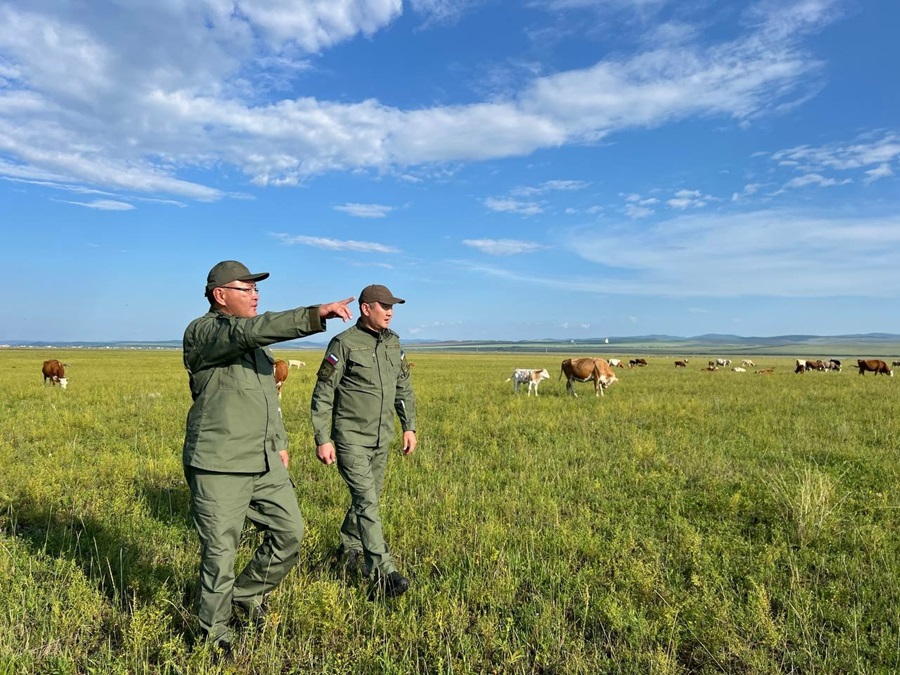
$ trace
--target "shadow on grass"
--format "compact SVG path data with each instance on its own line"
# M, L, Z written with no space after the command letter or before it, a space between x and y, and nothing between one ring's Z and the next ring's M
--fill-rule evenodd
M189 644L194 643L196 628L191 622L196 580L184 578L184 573L162 558L154 546L152 537L131 526L131 522L112 513L103 519L73 513L65 509L29 501L17 501L5 515L8 519L10 532L25 543L35 554L73 561L81 570L85 577L101 591L119 612L132 615L136 608L157 604L167 597L175 601L163 601L171 630ZM169 499L160 497L151 508L153 515L167 525L191 524L189 515L180 516L175 509L167 511ZM108 619L107 633L114 642L122 642L122 626L114 612ZM151 486L144 491L152 495L157 491Z

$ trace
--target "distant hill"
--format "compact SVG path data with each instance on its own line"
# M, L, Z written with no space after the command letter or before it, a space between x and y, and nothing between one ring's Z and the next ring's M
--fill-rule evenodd
M763 337L749 337L725 334L707 334L690 337L663 335L623 336L571 340L545 339L514 341L490 340L402 340L408 351L511 352L577 353L582 352L611 356L631 354L748 354L795 355L800 357L861 356L877 355L889 357L900 355L900 334L869 333L829 336L807 335L786 335ZM4 343L0 348L85 349L132 349L149 350L158 349L181 350L181 340L153 341L114 341L106 342L29 340ZM281 350L322 350L328 342L303 339L280 343L272 347Z

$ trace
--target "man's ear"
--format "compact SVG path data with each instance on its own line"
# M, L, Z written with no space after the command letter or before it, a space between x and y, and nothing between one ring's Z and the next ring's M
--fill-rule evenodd
M360 306L360 310L361 314L367 317L370 315L371 311L370 306L366 303L361 303Z

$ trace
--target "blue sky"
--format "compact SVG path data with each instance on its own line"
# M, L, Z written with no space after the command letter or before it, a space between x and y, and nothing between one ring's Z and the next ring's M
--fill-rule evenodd
M207 309L202 293L207 271L216 261L235 258L272 276L262 284L261 310L279 310L355 296L368 283L384 283L408 302L397 310L393 327L406 339L569 339L632 335L900 333L896 294L900 272L900 94L895 71L900 59L900 4L891 1L783 0L758 2L690 0L317 0L0 0L0 256L8 287L0 307L0 340L178 340L187 322Z

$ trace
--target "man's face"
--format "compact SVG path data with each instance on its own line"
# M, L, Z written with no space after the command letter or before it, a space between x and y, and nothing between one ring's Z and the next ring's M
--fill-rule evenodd
M361 312L363 320L366 326L372 330L377 331L381 331L388 328L393 315L393 305L389 304L385 304L375 301L376 302L366 303L361 305Z
M256 284L250 282L235 281L214 290L214 294L224 313L241 318L250 318L256 316L259 296Z

